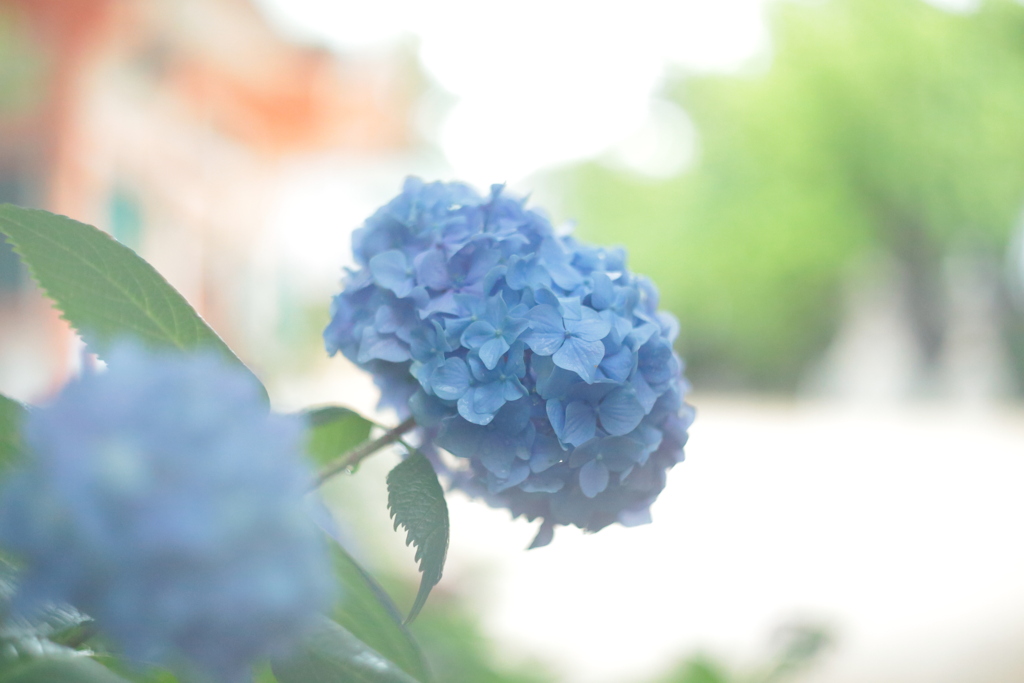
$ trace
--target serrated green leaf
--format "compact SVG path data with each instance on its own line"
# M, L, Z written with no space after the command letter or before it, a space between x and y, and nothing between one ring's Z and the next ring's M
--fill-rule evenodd
M151 347L170 347L182 350L212 348L244 367L240 360L179 293L147 262L130 249L96 228L63 216L3 203L0 207L0 229L35 279L93 351L102 356L116 340L130 336Z
M279 683L416 683L415 679L409 676L396 665L368 646L336 622L323 618L290 657L272 661L272 670Z
M129 682L86 656L60 656L34 660L18 664L0 673L0 683L127 683Z
M388 505L396 530L400 524L407 530L406 544L414 544L416 548L415 558L422 574L420 587L406 622L412 621L418 614L425 603L431 589L441 578L449 543L449 520L448 511L442 488L433 467L427 458L417 451L410 455L387 475Z
M317 465L324 465L366 440L372 427L372 423L353 411L343 407L329 406L304 411L309 427L307 450Z
M26 412L25 406L5 396L0 395L0 473L16 460L22 452L21 428Z
M421 682L430 681L431 677L418 646L402 622L401 615L388 595L364 569L337 543L332 543L336 574L341 588L341 598L334 613L335 619L355 636Z

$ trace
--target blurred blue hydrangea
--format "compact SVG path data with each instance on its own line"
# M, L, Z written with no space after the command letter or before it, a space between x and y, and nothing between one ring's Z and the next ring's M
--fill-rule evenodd
M214 355L155 354L133 346L121 346L108 356L109 370L73 381L50 405L30 412L24 432L34 458L0 491L0 544L25 562L14 607L26 614L52 603L68 603L87 613L132 661L189 668L219 681L247 681L252 661L285 649L313 616L330 605L332 582L326 546L303 501L312 477L302 461L303 425L297 418L270 414L252 377Z
M373 374L382 391L382 403L413 417L436 437L433 442L463 461L459 466L435 457L435 465L457 487L528 518L544 520L534 546L549 542L556 523L596 531L616 521L631 526L649 521L649 507L664 486L666 470L681 461L693 410L682 400L687 389L680 360L672 348L678 325L670 315L657 311L658 293L650 281L627 270L624 250L589 246L555 232L547 218L494 185L488 198L461 183L427 183L409 177L401 194L376 212L352 237L357 268L349 271L343 291L333 299L331 321L323 334L329 354L340 352Z

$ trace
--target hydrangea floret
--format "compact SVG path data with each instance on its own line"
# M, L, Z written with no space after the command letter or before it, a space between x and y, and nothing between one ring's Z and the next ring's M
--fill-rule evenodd
M251 680L250 665L257 659L285 651L316 615L330 605L333 584L325 542L303 501L313 478L301 458L305 426L298 417L269 414L254 377L210 352L190 355L147 351L133 345L120 345L108 356L108 371L88 374L69 384L50 405L30 411L24 432L34 458L0 492L0 544L25 563L14 607L27 615L55 603L69 603L95 619L102 631L135 663L161 663L231 683Z
M666 484L666 471L681 460L693 411L683 400L688 387L682 375L683 365L672 345L679 327L669 314L658 311L658 293L652 282L627 270L625 250L596 247L556 233L547 217L495 185L485 198L463 183L428 183L409 177L400 195L378 210L352 237L356 267L348 270L342 293L335 297L324 337L329 354L340 352L373 375L382 392L382 403L412 417L455 462L434 454L434 465L454 487L543 524L534 545L549 543L555 525L574 525L593 532L615 522L631 526L649 521L649 507Z

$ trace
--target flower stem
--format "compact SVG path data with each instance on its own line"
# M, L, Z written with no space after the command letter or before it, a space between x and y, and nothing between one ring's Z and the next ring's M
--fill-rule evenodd
M326 480L343 471L359 464L362 460L385 447L401 440L402 436L416 427L416 421L411 417L392 428L376 439L367 441L343 454L320 470L314 482L314 488L323 484Z

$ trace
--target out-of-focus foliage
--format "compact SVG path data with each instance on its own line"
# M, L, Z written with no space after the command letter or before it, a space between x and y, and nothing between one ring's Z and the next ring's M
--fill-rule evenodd
M0 9L0 114L24 114L36 106L43 93L38 85L42 78L45 67L45 61L40 49L30 39L30 32L26 30L24 18L8 7Z
M946 320L942 266L947 253L964 251L1000 259L1024 200L1024 8L1012 0L989 0L971 14L949 14L917 0L834 0L812 3L781 2L772 6L773 53L767 69L752 74L680 78L668 93L690 113L698 132L699 159L691 172L659 183L589 163L555 179L568 198L565 212L580 219L580 233L591 239L625 242L632 254L632 267L658 280L666 306L681 315L682 339L691 377L699 384L785 389L794 387L811 359L824 351L842 312L840 289L849 267L866 253L885 251L900 263L908 284L913 328L927 361L936 359Z
M439 593L433 598L430 609L426 610L412 625L412 630L430 663L436 680L448 683L554 683L556 677L544 671L541 666L523 664L515 665L499 662L495 655L499 649L497 645L489 641L482 631L476 617L471 613L466 604L452 593Z
M743 673L734 672L708 655L700 654L687 659L665 677L658 680L657 683L780 683L789 680L816 660L832 640L827 631L818 626L806 625L791 625L779 630L775 639L775 650L770 660L754 671Z

